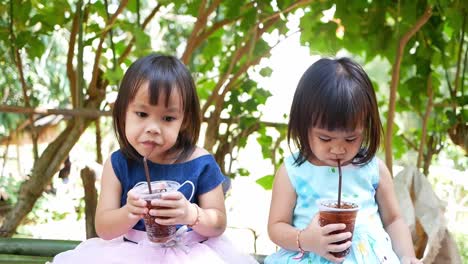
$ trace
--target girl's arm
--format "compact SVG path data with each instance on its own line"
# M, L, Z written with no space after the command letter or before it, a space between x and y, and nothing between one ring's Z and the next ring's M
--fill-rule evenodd
M313 252L333 262L342 262L345 258L336 258L328 252L339 252L344 250L351 246L351 241L336 245L334 243L347 239L351 236L350 232L328 235L333 231L345 229L345 224L332 224L322 227L319 226L318 219L318 214L314 216L308 226L299 233L299 229L292 225L293 211L296 205L297 195L291 183L284 164L277 171L274 179L271 204L270 209L268 225L268 232L271 240L276 244L287 250L296 251L303 250ZM301 249L297 246L299 242Z
M204 236L209 237L219 236L225 231L226 227L226 216L224 199L224 195L221 184L212 190L199 196L198 199L199 202L198 217L199 222L192 227L196 232ZM192 216L188 218L193 220L188 224L194 224L197 220L197 209L195 204L191 204L189 209Z
M384 226L391 239L393 249L400 259L411 259L411 261L416 261L411 235L408 227L401 216L397 200L394 191L393 179L392 178L389 171L383 161L379 160L379 167L380 179L376 194L376 198L379 208L380 216Z
M193 225L192 228L198 233L207 237L213 237L221 235L225 230L227 225L224 193L222 187L222 183L215 188L203 194L198 196L198 210L196 204L192 203L189 203L187 220L188 219L186 224ZM197 147L192 155L191 160L201 156L210 154L205 149Z
M155 222L165 225L184 224L189 225L198 233L207 237L213 237L221 235L226 230L226 218L224 194L222 188L222 184L220 184L210 191L198 196L198 205L189 202L182 193L178 192L163 194L162 199L153 201L152 205L170 208L166 210L151 210L149 214L156 216L161 216L166 218L157 218ZM205 149L197 148L188 160L191 160L201 156L209 154Z
M268 233L272 242L285 249L293 251L299 251L296 241L298 229L297 229L291 225L292 218L297 196L295 191L290 181L284 163L278 170L274 178L268 223ZM303 247L306 245L300 245Z
M152 206L163 207L164 209L153 209L148 212L152 215L157 216L156 222L162 225L169 225L184 224L189 225L198 233L204 236L209 237L219 236L225 231L226 225L226 217L224 200L224 196L221 183L212 190L199 196L198 195L199 206L188 201L183 194L179 192L174 192L161 195L161 199L152 200Z
M126 206L120 207L120 199L122 191L121 185L113 169L109 158L104 165L101 182L101 188L96 211L95 224L97 234L103 239L109 240L124 234L135 225L147 210L145 207L146 203L142 199L138 199L129 192ZM134 204L141 207L132 206ZM129 200L133 200L130 203Z

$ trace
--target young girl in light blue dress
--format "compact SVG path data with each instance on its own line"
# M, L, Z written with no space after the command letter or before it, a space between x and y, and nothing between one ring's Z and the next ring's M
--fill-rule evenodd
M384 163L375 156L380 142L382 128L373 87L367 75L359 65L347 58L339 59L322 59L313 64L303 75L296 90L291 109L288 127L288 143L292 141L298 148L298 152L286 158L276 174L274 182L268 226L269 237L282 249L267 257L264 263L315 263L403 263L412 264L421 263L415 256L410 233L400 214L393 188L392 178ZM346 226L342 223L319 226L317 200L324 198L338 199L339 175L337 165L342 163L342 199L359 205L353 235L349 232L340 232ZM336 257L332 253L345 251L349 248L349 254L343 257ZM352 241L345 240L352 236Z

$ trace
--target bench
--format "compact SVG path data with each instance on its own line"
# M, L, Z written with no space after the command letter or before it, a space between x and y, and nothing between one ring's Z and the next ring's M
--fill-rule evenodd
M31 264L40 263L44 263L52 260L54 256L61 252L75 248L81 241L56 240L44 239L14 238L0 238L0 263L26 263Z
M13 264L25 263L26 264L42 264L52 260L54 256L62 252L75 248L81 241L67 240L36 239L24 238L0 238L0 264L4 264L8 263ZM263 255L253 255L259 263L263 263L265 256Z

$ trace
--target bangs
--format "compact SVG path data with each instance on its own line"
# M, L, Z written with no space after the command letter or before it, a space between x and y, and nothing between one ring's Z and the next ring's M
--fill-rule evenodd
M311 111L311 124L315 127L332 131L337 130L352 132L358 127L366 127L368 119L370 115L371 107L369 103L369 98L367 93L356 80L353 79L346 73L341 72L333 82L334 89L323 89L324 97L314 99L316 106L313 106L314 111Z
M186 95L184 91L186 89L181 89L183 84L178 82L176 77L178 73L175 72L175 69L167 68L160 68L156 70L155 69L147 68L146 71L142 72L138 79L134 84L131 89L130 96L130 100L134 99L138 90L144 83L148 83L149 95L148 101L152 105L157 105L159 101L160 96L165 96L165 103L166 108L169 104L169 100L172 93L175 88L179 92L182 98L182 105L186 100Z

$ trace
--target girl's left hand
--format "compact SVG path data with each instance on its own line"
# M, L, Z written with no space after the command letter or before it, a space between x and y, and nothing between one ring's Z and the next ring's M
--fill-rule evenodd
M177 191L177 192L166 193L162 194L161 199L156 199L152 201L152 206L163 207L149 210L149 214L157 217L156 222L161 225L192 224L196 221L197 215L197 208L193 204L188 201L182 193Z
M404 264L422 264L424 263L420 260L414 257L403 256L401 259L401 263Z

